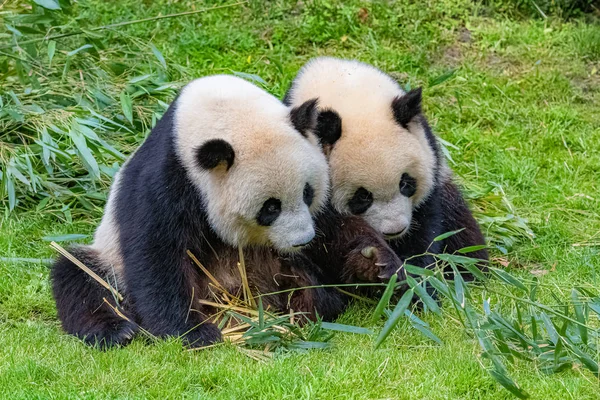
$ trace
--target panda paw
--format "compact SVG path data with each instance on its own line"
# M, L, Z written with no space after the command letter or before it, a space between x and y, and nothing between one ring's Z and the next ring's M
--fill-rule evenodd
M346 262L346 268L349 273L345 274L351 279L367 282L375 282L386 281L394 274L398 274L399 279L405 279L405 274L402 261L388 245L385 241L376 239L367 242L363 237L349 253Z
M222 341L222 335L220 329L214 324L205 322L200 325L194 329L183 336L183 341L185 346L189 348L198 348L205 347L218 342Z
M126 320L121 320L111 326L94 333L82 334L75 334L78 336L87 344L104 351L116 346L123 346L128 344L133 338L139 330L138 325L133 322Z

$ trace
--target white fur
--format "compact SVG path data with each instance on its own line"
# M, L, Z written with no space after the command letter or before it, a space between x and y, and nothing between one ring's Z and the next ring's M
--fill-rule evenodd
M281 251L293 251L294 246L304 244L312 239L315 233L311 215L322 207L327 197L328 187L328 166L325 158L316 144L314 137L308 140L293 128L290 118L290 109L274 97L243 79L223 75L203 78L193 81L184 88L178 100L175 117L176 146L178 154L191 180L203 195L210 225L223 240L232 245L245 245L249 244L270 245ZM225 165L221 165L210 171L202 169L196 161L196 150L209 139L223 139L233 146L235 154L234 163L228 171ZM282 213L271 226L266 227L256 224L256 217L264 202L271 197L279 199L282 204ZM310 209L303 203L303 190L307 182L313 187L315 195Z
M120 176L118 171L115 175L109 194L107 202L101 222L94 234L94 241L91 248L101 255L103 263L99 266L106 269L103 278L111 277L115 276L118 287L122 287L124 283L123 270L123 258L120 246L120 231L116 221L115 200L119 188Z
M342 134L329 154L333 206L341 212L348 212L348 202L359 187L363 187L373 193L374 203L363 216L374 228L385 234L406 233L412 217L412 210L427 198L434 185L435 154L428 144L422 125L412 122L406 130L393 119L392 104L394 97L406 94L394 80L374 67L359 62L325 57L313 60L303 67L293 85L290 97L292 106L297 106L310 99L319 98L319 109L334 109L342 118ZM417 192L410 199L399 194L400 179L404 172L417 179Z

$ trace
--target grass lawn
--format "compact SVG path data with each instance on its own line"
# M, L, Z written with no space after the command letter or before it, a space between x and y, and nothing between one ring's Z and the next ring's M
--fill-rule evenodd
M537 274L541 282L568 297L572 286L582 283L600 286L600 25L591 21L513 18L466 0L429 1L427 6L417 2L309 1L300 2L272 1L268 6L257 2L207 13L131 25L101 32L101 40L107 48L141 43L152 57L151 42L162 52L171 75L181 81L204 75L236 71L259 75L273 94L281 97L300 66L315 55L329 55L361 59L395 75L405 84L424 86L425 111L439 136L456 147L449 147L455 172L472 192L494 185L501 188L516 214L526 219L536 238L523 238L504 253L492 250L494 258L509 261L508 269L517 276ZM268 362L257 362L230 345L194 352L183 351L177 339L149 344L140 339L125 348L100 352L61 332L50 290L46 265L9 261L5 258L49 258L54 256L43 236L93 232L101 213L73 214L71 223L57 214L31 209L14 212L0 221L0 283L0 398L67 398L364 399L452 399L467 398L498 399L513 398L480 366L480 348L455 319L423 315L444 344L438 346L403 322L381 347L374 351L372 337L340 333L333 338L335 349L283 354ZM599 378L579 367L551 375L541 372L534 363L519 361L508 366L514 379L535 399L599 399ZM109 1L79 0L76 15L91 27L202 8L208 4L201 1L134 0ZM366 322L373 306L356 303L341 317L339 322L381 328ZM57 51L69 51L83 44L72 38L58 42ZM491 203L474 200L474 204L484 216ZM435 85L448 71L455 71L449 79ZM127 152L135 143L121 146ZM497 209L507 209L499 200Z

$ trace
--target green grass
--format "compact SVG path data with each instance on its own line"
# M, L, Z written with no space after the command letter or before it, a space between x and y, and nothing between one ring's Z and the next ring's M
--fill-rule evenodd
M153 57L148 43L152 42L164 55L170 80L183 81L203 75L236 71L260 75L274 95L282 95L300 66L312 57L325 54L362 59L400 77L405 85L424 85L425 109L437 134L458 148L450 148L455 172L473 191L500 184L519 216L527 218L536 238L522 240L503 254L496 250L492 256L509 259L511 272L526 278L534 270L545 285L555 286L568 297L571 286L582 283L600 286L600 89L600 26L578 20L512 20L465 0L443 0L424 5L358 1L340 3L324 1L272 2L269 7L257 2L231 9L134 25L103 32L100 40L107 48L132 49L130 54L113 52L130 63L146 47L140 64ZM454 319L423 315L445 345L437 346L403 322L378 350L373 351L373 337L337 333L333 350L283 354L264 364L245 357L233 346L186 353L177 340L148 344L139 338L129 347L100 352L61 332L49 288L47 266L0 261L0 393L8 398L307 398L432 398L511 398L480 366L480 348ZM4 257L52 258L53 254L43 236L73 233L91 234L101 214L94 206L88 213L73 212L72 223L58 212L20 210L0 221L0 255ZM598 399L599 379L580 367L548 376L526 361L509 365L512 377L536 399ZM86 0L78 3L76 15L90 27L202 8L205 2L135 1L106 2ZM355 303L339 322L364 326L373 307ZM74 50L86 42L83 37L58 40L57 52ZM128 152L134 145L118 135L103 137ZM103 82L118 97L126 76ZM474 204L483 214L500 205L480 200ZM429 84L452 69L453 77L434 87ZM119 113L109 107L110 117Z

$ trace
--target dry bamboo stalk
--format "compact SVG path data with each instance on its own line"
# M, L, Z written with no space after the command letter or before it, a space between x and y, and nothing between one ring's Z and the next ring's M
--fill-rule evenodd
M242 248L241 246L238 247L239 253L239 258L238 267L241 275L244 299L252 308L257 306L250 289L248 280L246 272L246 268L245 261Z
M202 264L195 256L190 250L186 250L188 255L193 261L204 273L218 289L222 291L226 297L228 296L233 297L218 281Z
M50 246L68 259L107 289L112 293L116 295L120 302L123 300L122 295L115 289L103 279L82 263L65 249L53 241Z
M208 300L198 299L197 301L201 304L217 308L221 308L223 309L237 311L243 313L250 314L258 316L258 311L247 308L241 307L225 304L221 304L209 301Z

